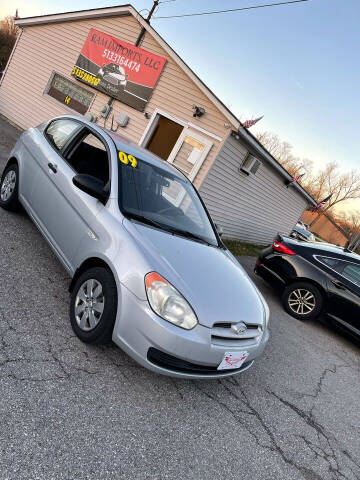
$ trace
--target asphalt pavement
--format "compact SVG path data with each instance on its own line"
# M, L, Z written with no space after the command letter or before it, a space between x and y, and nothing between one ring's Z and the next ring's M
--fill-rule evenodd
M355 480L360 478L360 346L320 322L301 323L287 315L282 309L279 298L270 287L252 273L255 258L240 257L241 262L267 299L271 310L270 329L271 338L263 356L247 371L236 377L214 381L193 381L177 380L154 374L141 367L115 346L89 346L80 342L71 329L68 317L69 300L68 289L70 279L36 228L24 213L13 214L0 210L0 480L166 479L319 480L342 479ZM19 133L0 119L0 171Z

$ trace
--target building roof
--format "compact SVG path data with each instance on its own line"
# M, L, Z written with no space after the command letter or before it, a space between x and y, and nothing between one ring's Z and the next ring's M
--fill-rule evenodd
M161 46L197 86L219 110L239 133L242 138L255 148L257 152L273 166L287 180L291 179L291 175L280 164L265 148L254 135L244 128L241 122L231 111L211 90L156 31L140 14L132 5L128 4L118 6L99 8L45 15L16 19L15 24L20 27L26 27L53 23L68 22L106 17L128 16L132 15L141 25ZM294 186L311 204L316 205L316 201L297 182Z

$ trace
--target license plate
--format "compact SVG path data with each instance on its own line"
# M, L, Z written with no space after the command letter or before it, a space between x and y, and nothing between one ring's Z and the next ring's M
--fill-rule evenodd
M238 351L236 352L225 352L224 356L221 362L217 368L217 370L235 369L240 368L248 356L248 352L246 351Z

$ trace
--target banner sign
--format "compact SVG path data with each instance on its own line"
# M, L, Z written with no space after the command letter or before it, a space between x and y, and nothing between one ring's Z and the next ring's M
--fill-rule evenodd
M75 78L100 91L143 112L152 94L161 73L166 63L166 58L162 57L95 29L90 29L89 33L74 67L72 73Z

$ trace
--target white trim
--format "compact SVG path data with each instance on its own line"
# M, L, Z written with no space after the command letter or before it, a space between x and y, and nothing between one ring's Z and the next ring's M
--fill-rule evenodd
M6 65L1 78L0 81L0 87L5 77L9 66L15 51L20 40L20 38L23 32L23 30L21 30L16 40Z
M223 140L222 138L206 130L201 127L197 126L197 125L190 122L188 124L189 128L190 127L197 130L206 135L210 137L215 139L220 142Z
M22 18L15 20L15 25L21 27L51 23L55 23L88 19L111 16L126 16L133 15L135 16L128 6L119 6L117 7L101 8L62 13Z

